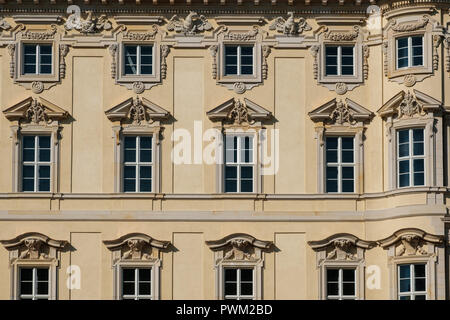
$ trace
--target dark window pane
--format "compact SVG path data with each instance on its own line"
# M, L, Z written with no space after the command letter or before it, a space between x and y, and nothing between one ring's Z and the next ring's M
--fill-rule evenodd
M32 281L33 269L31 268L21 268L20 271L20 280L23 281Z
M354 282L355 280L355 271L352 269L343 269L343 281L346 282Z
M397 40L397 44L399 48L406 47L408 46L408 38L406 37L402 37L404 38L400 38Z
M139 269L139 281L150 281L151 277L151 269Z
M252 295L253 293L253 283L241 283L241 290L240 294L243 295Z
M225 279L225 281L237 281L237 269L224 269Z
M422 66L423 64L423 57L421 56L416 56L418 57L413 57L413 66Z
M409 165L410 164L409 160L404 160L399 162L399 171L400 175L402 173L409 173L410 170Z
M326 162L329 163L336 163L338 160L338 155L337 151L326 151Z
M225 192L237 192L237 180L226 180L225 185Z
M398 50L398 58L400 59L407 58L408 56L408 48L402 48Z
M227 55L231 54L233 55L237 55L237 46L225 46L225 54Z
M139 283L139 294L142 295L150 295L151 293L151 287L150 283Z
M409 141L409 130L400 130L402 131L398 131L399 144L400 143L410 142Z
M424 159L414 159L413 165L414 169L414 172L423 172L424 170Z
M28 64L24 66L24 74L35 74L36 72L36 65L32 64Z
M337 70L337 66L327 66L326 69L326 75L336 75L338 74Z
M327 285L327 295L337 295L339 294L339 290L338 283L332 283L328 282Z
M39 178L50 178L50 166L39 166Z
M23 152L23 161L34 161L35 151L34 149L24 149Z
M153 49L152 51L152 46L148 46L148 45L146 46L141 46L141 54L146 55L152 55Z
M352 180L343 180L342 183L342 192L354 192L354 181Z
M35 144L35 137L33 136L24 136L23 139L23 147L26 148L34 148Z
M354 139L352 138L343 137L342 140L342 148L345 149L349 150L353 150L353 147Z
M241 49L241 55L253 55L253 47L249 46L242 46Z
M126 149L130 148L132 149L136 148L136 138L134 137L125 137L124 141L124 145Z
M124 45L125 50L125 54L128 55L136 55L137 53L137 46L126 45L125 47Z
M426 295L415 295L415 300L426 300Z
M41 55L40 58L40 63L43 64L47 65L51 65L52 61L52 56L50 55Z
M414 173L414 184L415 186L419 186L424 185L424 174L422 173Z
M354 161L354 155L353 151L343 151L342 154L342 162L345 163L353 163Z
M225 285L225 295L236 295L237 293L237 284L235 283L230 283L226 282Z
M42 149L44 150L39 150L39 161L45 162L49 162L50 160L50 150L48 149Z
M50 190L50 179L39 179L39 183L38 185L39 191L44 192L49 192Z
M40 45L40 52L41 54L50 55L52 54L52 46L50 45Z
M49 279L49 269L45 268L38 268L37 271L37 277L38 281L48 281Z
M426 291L426 280L424 279L415 279L415 291Z
M31 295L32 293L32 283L31 281L29 282L21 282L20 285L20 294L27 295Z
M422 45L423 39L423 37L421 36L415 36L417 37L412 37L412 44L413 46Z
M35 49L37 49L36 45L24 45L24 53L27 54L36 54L37 50Z
M355 295L355 284L353 283L343 283L343 295Z
M44 282L39 281L37 284L37 294L48 294L48 287L49 285L48 281L42 281Z
M25 191L34 191L34 179L23 179L22 182L22 190Z
M409 292L411 291L410 284L410 279L401 279L400 282L400 292Z
M326 50L326 54L327 56L330 55L337 55L338 48L335 46L327 46L325 50Z
M336 137L329 137L327 138L326 139L326 148L327 150L332 149L337 149L338 145L338 138Z
M399 180L399 186L402 187L406 187L410 185L410 178L409 174L402 174L404 175L400 175Z
M400 300L411 300L411 297L409 296L402 296L401 295Z
M338 192L338 189L337 180L330 180L328 178L326 184L327 192Z
M129 282L125 282L124 284L123 282L122 288L123 292L121 293L124 295L134 295L135 293L135 286L134 282L130 283Z
M143 162L151 162L152 160L151 154L151 150L140 150L140 161Z
M253 181L251 180L241 180L241 192L253 192Z
M152 137L141 137L140 140L140 145L141 149L151 149L152 147Z
M41 65L40 68L39 72L42 74L51 74L51 65Z
M243 167L245 166L241 167L241 178L246 179L253 179L253 167Z
M135 270L133 269L122 269L122 275L123 281L135 281Z
M124 182L124 192L134 192L136 191L135 180L133 179L125 179Z
M152 74L152 66L144 65L146 66L141 66L141 68L140 73L144 75L148 75Z
M398 153L399 152L398 156L400 157L404 157L409 156L409 144L407 143L403 143L405 144L401 144L399 145L399 149Z
M326 66L337 66L338 62L337 60L337 56L326 56Z
M341 51L342 55L349 56L349 55L353 56L353 48L355 47L351 46L343 46L342 48L341 46Z
M244 75L249 75L253 74L253 66L242 66L241 69L241 74Z
M236 75L237 73L237 66L232 66L226 65L225 72L228 75Z
M244 56L242 57L241 58L241 64L244 65L248 65L252 66L253 64L253 57L251 56Z
M425 271L425 265L421 264L417 264L415 265L414 266L414 273L415 277L424 277L426 276Z
M127 162L136 162L136 150L125 150L124 155L124 161Z
M226 179L233 178L237 178L237 167L230 166L226 166L225 169L225 177Z
M253 270L251 269L241 269L241 281L253 281Z
M151 180L145 179L140 179L140 192L151 192Z
M343 66L342 69L342 75L353 75L354 73L353 66Z
M152 174L151 169L153 169L149 166L141 166L140 169L140 178L151 178L152 176Z
M404 59L398 59L398 68L404 68L408 67L408 59L406 58Z
M342 167L342 178L345 179L353 179L354 177L354 168L352 167Z
M39 148L50 148L50 137L48 136L40 136L39 139Z
M339 270L337 269L327 269L327 281L335 281L337 282L339 278Z
M34 166L23 166L23 173L22 171L23 177L28 178L34 178Z
M327 175L327 179L337 179L338 175L338 168L336 167L327 167L326 173Z
M418 46L420 47L413 47L413 56L422 56L423 52L423 50L422 46Z
M400 265L399 270L400 278L410 278L410 265Z
M413 141L416 142L423 142L424 140L424 130L422 129L413 129Z
M136 167L132 166L125 166L124 169L124 177L127 178L135 178L136 176Z

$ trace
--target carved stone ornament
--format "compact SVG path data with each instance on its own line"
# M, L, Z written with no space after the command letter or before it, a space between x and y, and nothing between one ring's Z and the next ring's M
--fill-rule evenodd
M404 85L407 87L412 87L417 83L417 79L415 75L409 74L411 75L406 75L404 78Z
M305 31L309 31L312 30L312 27L308 25L305 18L301 18L297 21L295 20L293 12L287 12L288 16L287 20L282 17L277 17L272 23L269 27L270 30L278 30L276 31L285 35L289 35L293 36L296 35L301 34Z
M374 114L369 110L363 107L350 99L346 98L344 102L340 100L334 99L308 113L312 121L317 122L321 122L332 125L337 125L341 126L346 125L354 125L360 122L364 122L370 120Z
M243 102L238 99L232 98L215 108L208 112L207 111L207 116L213 121L221 121L228 124L241 125L252 124L256 121L266 120L272 117L271 112L267 110L253 102L245 98L244 98Z
M212 59L212 75L213 79L217 79L217 61L218 45L213 45L209 48Z
M221 33L225 34L223 36L224 40L239 41L248 41L255 40L261 29L257 26L253 26L252 29L246 32L238 32L232 31L226 26L221 26L220 34Z
M66 70L66 65L65 58L67 55L69 51L69 46L65 44L60 44L59 48L60 52L60 69L59 67L60 77L61 79L65 78Z
M10 56L10 77L13 78L14 78L15 72L15 66L16 68L15 59L15 54L16 46L14 43L7 45L7 49Z
M166 79L167 69L167 64L166 59L170 51L170 47L167 45L162 45L160 46L161 54L161 79Z
M212 28L211 24L208 21L204 15L198 15L195 11L191 11L184 19L176 15L172 16L168 23L167 28L168 31L174 31L177 33L182 33L186 35L193 35L200 32L207 31L211 30Z
M17 260L51 260L58 259L57 255L58 251L64 250L67 246L69 242L62 240L54 240L45 235L38 233L30 232L9 240L1 240L0 242L10 253L10 262L13 262Z
M312 55L314 59L313 68L314 79L316 80L318 79L319 65L318 59L319 55L320 47L319 45L313 45L310 49Z
M106 115L110 121L119 121L128 123L136 126L153 123L155 121L159 121L165 119L169 117L169 112L164 109L156 104L142 97L138 97L134 98L130 98L110 109L105 112Z
M226 261L259 261L262 257L262 252L270 250L273 246L273 242L259 240L247 234L232 234L222 239L214 241L205 241L211 250L221 253L215 258L223 262Z
M158 33L158 29L157 25L152 25L150 31L146 32L134 32L128 31L128 30L123 33L123 39L135 41L146 41L155 39L155 37Z
M2 17L0 17L0 31L5 30L9 30L11 27L11 25Z
M91 34L98 33L104 30L109 30L113 28L111 23L104 14L99 17L95 17L91 10L86 10L86 17L84 20L81 16L81 10L77 5L72 5L67 8L67 13L71 13L67 19L64 25L67 31L76 30L83 34Z
M392 248L393 250L393 256L399 257L404 256L417 256L430 255L434 254L433 246L437 245L438 246L443 244L444 236L430 234L422 230L414 228L408 228L399 230L389 237L378 241L378 243L383 249Z
M170 241L163 241L157 240L145 234L139 233L131 233L114 240L107 240L103 241L107 248L113 252L113 264L114 264L120 261L139 261L154 260L159 258L159 251L161 250L168 249L170 245ZM155 248L157 252L153 252Z
M39 124L48 124L54 121L60 121L64 119L68 118L69 114L65 110L46 100L41 97L37 98L30 97L3 111L6 117L10 121L19 121L38 125Z
M398 24L396 19L391 20L391 28L396 32L409 32L418 30L423 28L428 24L430 20L429 16L425 15L424 15L420 21L412 23L408 23Z
M133 85L133 90L136 94L140 94L144 92L145 90L145 86L143 82L137 81L139 82L134 82Z
M338 31L328 31L328 27L325 28L327 28L324 35L324 39L332 41L351 41L356 39L359 35L360 31L360 27L358 26L353 26L353 30L351 31L344 32Z
M318 252L318 262L320 263L324 261L349 261L360 260L364 258L364 251L373 248L376 244L376 242L362 240L355 236L350 234L337 234L323 240L317 241L309 241L308 243L314 251Z
M269 46L265 45L263 46L262 47L262 54L263 58L262 65L262 77L265 81L267 79L268 73L268 63L267 59L271 51L271 49Z
M442 102L413 88L412 92L401 91L384 104L377 112L383 118L395 118L399 119L403 118L422 117L431 112L439 112L442 107Z
M241 94L245 93L246 89L246 88L245 84L241 82L238 82L233 85L233 89L237 94Z
M42 93L44 89L44 86L42 82L40 81L33 81L31 84L31 89L33 93L38 94Z
M348 88L347 84L342 82L337 82L335 86L335 92L339 95L343 95L347 93L348 89Z
M55 25L51 25L51 29L43 32L39 32L27 30L23 32L22 33L22 39L35 40L49 40L54 38L56 33L57 33L57 26Z

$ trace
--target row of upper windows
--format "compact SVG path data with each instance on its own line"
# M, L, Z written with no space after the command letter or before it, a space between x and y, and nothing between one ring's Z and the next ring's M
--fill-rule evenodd
M136 76L154 75L154 45L137 45L125 44L123 47L123 76L131 75ZM255 47L251 45L225 45L224 56L224 75L244 76L255 75ZM325 45L325 76L355 76L355 45ZM47 75L52 73L52 65L53 61L51 44L28 44L23 44L23 75ZM396 67L398 70L411 67L424 66L424 39L421 35L417 36L401 37L396 40L397 46Z
M254 268L223 267L222 292L221 296L228 300L256 300L255 283L262 280L256 277ZM414 264L398 264L397 269L397 300L427 300L427 265L423 263ZM150 267L122 267L120 271L120 299L154 299L154 295L152 283L157 275L153 275L154 270ZM331 300L353 300L358 299L357 291L358 281L356 269L345 267L327 267L325 271L325 298ZM38 267L28 266L19 268L18 299L50 299L50 292L51 284L50 269L46 267Z
M255 192L257 168L254 135L234 135L226 134L224 147L223 186L224 193L251 193ZM121 164L122 168L121 187L121 192L154 192L155 163L153 135L125 135L123 141ZM355 140L354 136L328 136L325 140L325 193L354 193L356 179ZM52 160L51 136L46 135L24 135L22 139L21 168L21 192L50 192ZM424 186L426 161L425 150L424 127L397 130L397 149L396 153L397 183L398 187Z

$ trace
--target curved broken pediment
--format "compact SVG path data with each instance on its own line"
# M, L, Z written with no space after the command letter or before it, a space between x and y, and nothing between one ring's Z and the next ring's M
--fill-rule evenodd
M308 243L314 251L322 253L320 259L345 261L346 260L355 260L362 259L363 257L364 250L370 249L376 246L376 242L372 241L368 241L362 240L351 234L344 233L340 234L336 234L325 239L317 241L309 241Z
M106 115L110 121L115 121L128 122L135 125L147 124L151 123L155 121L159 121L168 118L170 114L168 111L147 99L142 97L138 97L134 98L130 98L115 106L105 112Z
M64 240L54 240L43 234L35 232L28 232L9 240L0 240L0 242L10 253L10 260L21 259L46 259L44 260L55 259L58 251L64 250L67 246L68 242Z
M114 240L107 240L103 241L106 247L113 252L114 260L150 260L158 258L159 255L159 250L166 249L170 246L170 241L161 241L153 238L145 234L139 233L131 233ZM158 252L154 252L154 247Z
M236 125L247 124L252 124L257 121L261 121L270 119L272 117L272 113L264 108L246 98L242 101L238 99L232 98L206 113L209 119L213 121L222 121L223 123L238 124Z
M412 92L408 92L402 91L400 92L385 103L377 112L382 118L391 117L401 118L405 117L422 116L429 112L437 112L441 110L442 102L430 96L415 89L413 89Z
M10 121L14 121L27 122L35 124L46 123L63 120L69 117L69 113L63 109L41 97L36 98L30 97L22 101L3 111L6 118Z
M430 234L420 229L414 228L406 228L398 231L386 238L378 241L378 244L384 249L391 248L391 247L395 249L395 256L400 256L423 255L432 254L434 250L429 248L429 245L442 245L444 241L444 236Z
M346 124L351 125L361 122L369 121L373 117L373 113L369 110L363 107L350 99L346 98L344 102L335 98L319 107L308 113L312 121L317 122L322 122L330 124L342 125Z

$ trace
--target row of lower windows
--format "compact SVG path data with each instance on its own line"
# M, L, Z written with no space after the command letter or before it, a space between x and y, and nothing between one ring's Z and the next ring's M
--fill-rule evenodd
M225 135L224 191L228 193L249 193L254 192L255 178L255 162L254 135ZM152 136L126 136L124 139L122 161L122 192L152 192L154 172L153 140ZM325 165L326 193L355 193L355 138L351 136L330 136L325 139ZM37 136L23 136L22 145L22 192L49 192L51 179L51 157L50 136L41 135ZM425 161L424 128L415 128L413 129L403 129L397 131L397 178L399 187L420 186L425 185Z
M151 45L123 45L123 75L152 75L154 72L154 47ZM255 66L255 57L254 46L250 45L224 45L224 71L225 75L233 75L238 76L253 75ZM355 73L355 45L344 45L340 46L330 45L325 45L325 76L353 76ZM52 44L23 44L23 74L30 74L43 75L52 73ZM420 66L424 66L424 45L423 36L410 36L396 39L397 45L397 69Z
M426 287L427 283L426 264L398 264L397 275L398 280L397 289L397 299L402 300L423 300L427 299ZM223 285L223 299L246 300L255 300L255 273L253 268L224 268ZM19 298L36 300L41 299L49 299L50 285L50 268L34 267L20 267L19 272ZM121 268L121 282L120 299L153 299L152 284L152 268ZM326 268L326 298L332 300L350 300L357 299L357 286L356 269L348 268Z

